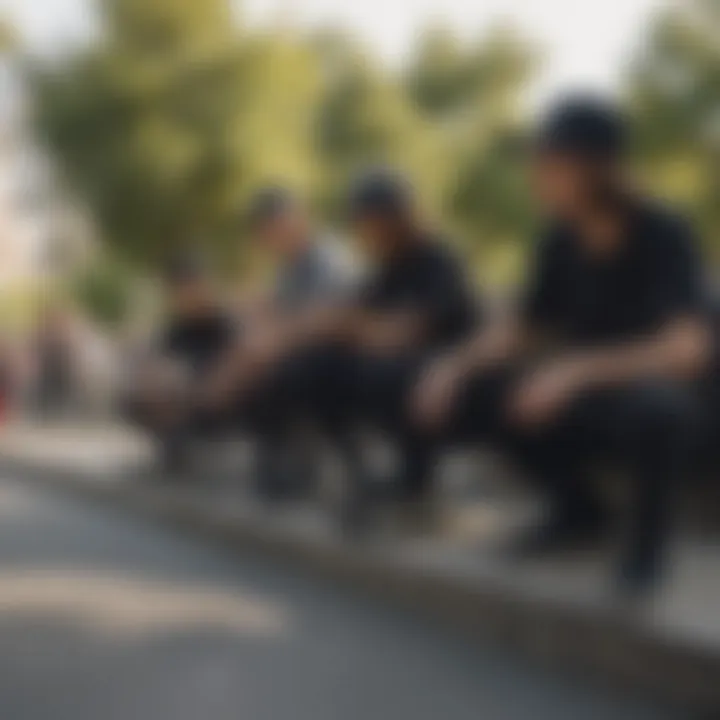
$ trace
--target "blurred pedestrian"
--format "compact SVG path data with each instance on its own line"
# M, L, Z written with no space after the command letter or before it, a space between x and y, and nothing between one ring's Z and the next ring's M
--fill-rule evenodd
M164 469L173 474L185 467L192 437L212 429L200 423L187 424L187 407L194 389L206 379L221 355L235 345L236 324L224 307L203 258L194 253L182 253L171 259L165 270L164 281L167 317L156 343L132 375L125 407L131 418L152 433L159 446Z

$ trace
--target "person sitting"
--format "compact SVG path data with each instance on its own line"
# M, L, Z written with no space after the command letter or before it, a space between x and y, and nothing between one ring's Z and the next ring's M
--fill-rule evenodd
M251 363L257 349L265 343L288 334L302 316L322 311L344 295L353 281L354 269L352 259L338 241L314 226L308 211L297 197L283 187L268 187L259 191L251 200L247 215L250 234L261 252L273 265L274 278L267 290L260 292L240 311L244 330L235 345L217 361L205 392L205 400L213 396L209 412L226 413L228 423L244 428L257 438L256 488L261 497L270 500L286 499L297 494L303 495L312 487L319 458L316 450L298 427L295 417L291 417L282 404L282 390L275 373L261 379L259 371L254 380L254 386L242 399L233 397L234 380L245 363Z
M158 445L163 469L172 476L185 469L191 436L211 431L212 427L199 422L190 427L185 421L185 404L194 387L203 382L221 355L233 346L237 333L237 325L224 308L201 258L189 252L173 258L166 267L164 281L168 317L155 346L132 375L125 405L126 414L132 421L150 432Z
M364 173L353 186L349 203L353 227L371 267L357 290L337 295L334 303L296 313L291 322L258 335L251 352L241 352L225 377L224 388L246 397L257 384L260 375L272 368L272 386L275 392L274 405L314 423L346 458L353 480L344 517L350 528L365 525L367 480L364 459L356 444L358 424L369 424L389 432L402 448L403 468L396 485L404 502L426 498L435 458L432 446L418 443L406 421L405 396L424 358L465 338L475 326L478 306L462 265L441 238L421 221L412 190L406 180L385 169Z
M408 180L387 171L372 171L357 178L350 194L350 213L354 230L372 267L357 297L355 344L357 368L356 412L361 424L382 431L400 450L400 467L384 498L394 504L396 512L414 528L423 531L435 526L434 476L441 447L420 433L407 420L407 395L427 360L465 341L482 321L482 307L461 259L447 239L424 219ZM369 504L356 496L347 508L350 522L364 523ZM362 477L355 487L360 492L373 489Z
M627 154L628 126L617 108L598 98L572 97L556 105L540 125L531 161L535 198L548 216L522 304L466 345L431 364L413 393L412 407L416 421L425 431L492 441L509 453L526 471L548 501L548 514L513 544L514 552L525 558L599 541L609 530L608 512L586 477L595 459L613 460L631 474L633 492L628 541L624 545L618 577L621 588L634 593L650 590L661 576L665 564L674 493L687 466L698 415L695 385L707 366L710 349L701 267L694 234L688 222L676 213L634 191L628 180Z

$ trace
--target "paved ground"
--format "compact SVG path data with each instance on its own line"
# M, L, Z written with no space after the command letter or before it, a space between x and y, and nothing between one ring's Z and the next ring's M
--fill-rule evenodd
M0 716L5 720L189 720L204 719L283 720L427 719L560 720L687 718L627 697L607 696L604 692L521 665L396 612L299 577L250 557L240 559L148 523L5 478L0 480Z
M443 472L449 517L443 535L427 539L383 538L382 554L406 564L483 582L489 581L514 588L521 594L593 609L608 604L611 557L607 552L524 566L521 573L497 561L496 544L527 516L527 495L508 491L508 482L498 482L496 467L479 469L476 457L472 463L457 457ZM17 423L3 429L0 439L0 455L42 472L46 467L90 476L97 484L126 485L131 484L158 485L135 471L138 467L151 466L148 442L120 426L101 422L87 425L39 425ZM650 633L720 652L720 538L716 525L712 533L678 538L671 577L655 601L637 619ZM201 475L200 482L182 484L182 494L197 507L199 512L246 521L289 534L299 543L337 543L337 529L326 511L317 507L290 508L288 512L274 512L268 517L258 511L248 494L248 454L232 446L210 446L211 457L201 458L198 466L215 468ZM720 509L720 493L707 504L710 508ZM170 494L175 497L181 490L172 486Z

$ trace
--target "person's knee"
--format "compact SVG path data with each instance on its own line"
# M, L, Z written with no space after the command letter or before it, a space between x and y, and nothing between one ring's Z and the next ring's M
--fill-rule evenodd
M507 434L507 424L508 416L506 411L509 398L517 379L517 372L509 368L502 367L470 375L465 379L458 393L450 413L448 432L450 439L457 442L484 441L501 438Z
M666 448L675 447L677 442L691 437L699 420L696 406L690 393L679 384L657 382L640 384L633 389L629 396L624 410L625 414L624 422L630 427L630 436L650 449L654 449L661 453Z
M354 405L357 380L355 360L349 352L342 347L331 345L320 345L304 349L287 357L267 384L270 398L276 415L290 416L322 424L334 421Z

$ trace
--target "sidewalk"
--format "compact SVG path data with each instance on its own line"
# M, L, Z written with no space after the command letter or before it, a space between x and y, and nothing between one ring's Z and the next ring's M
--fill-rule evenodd
M88 426L59 428L16 425L6 428L0 437L0 469L40 481L157 516L232 545L260 550L299 567L380 594L415 611L428 612L469 632L517 649L546 662L565 664L606 681L627 683L703 709L720 709L720 538L680 541L675 569L671 582L653 604L630 610L616 606L608 592L608 558L586 556L512 569L498 562L492 546L528 512L528 505L512 493L504 496L489 485L473 503L447 503L452 519L442 537L427 539L382 538L357 548L341 541L325 511L316 507L285 508L268 512L249 499L241 472L204 478L198 485L166 486L139 477L136 469L149 461L149 447L121 428ZM458 490L449 482L448 496Z

